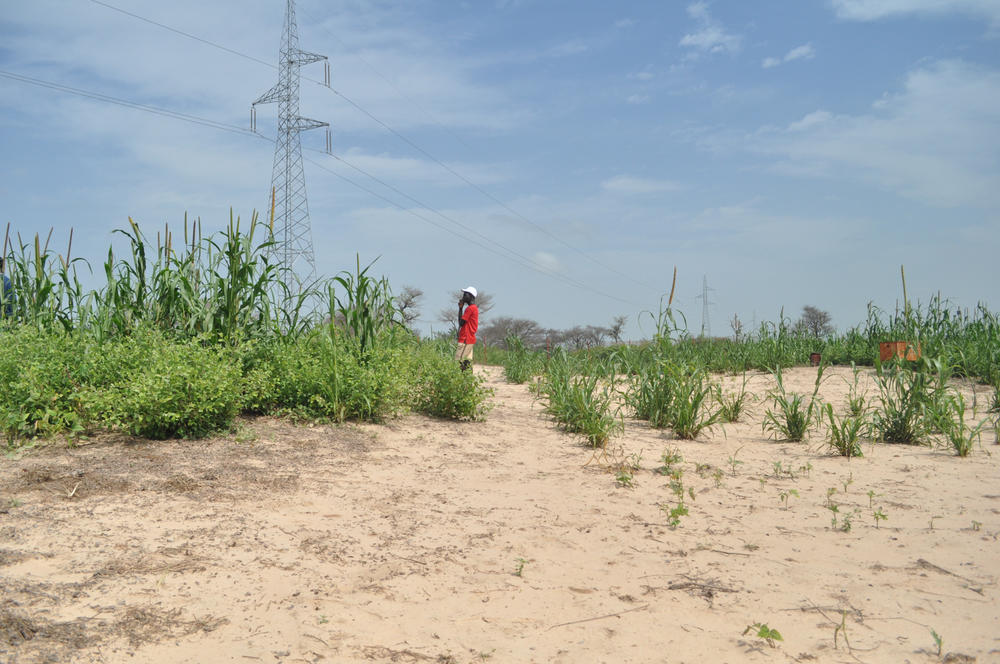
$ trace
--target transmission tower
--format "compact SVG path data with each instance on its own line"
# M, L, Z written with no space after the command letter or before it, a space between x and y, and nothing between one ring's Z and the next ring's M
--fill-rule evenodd
M702 295L696 297L699 299L703 299L703 305L701 335L704 339L711 336L709 309L710 305L715 304L709 301L709 292L716 290L709 287L707 281L707 275L703 275L703 290Z
M277 84L253 102L251 109L251 129L256 132L256 104L278 103L278 122L271 184L267 208L274 244L271 249L272 257L281 268L290 272L294 282L287 285L297 286L315 276L315 262L299 132L327 126L326 151L331 151L329 124L299 116L300 66L323 61L325 85L329 86L330 78L329 64L326 56L300 50L294 0L287 0L278 64L279 76Z

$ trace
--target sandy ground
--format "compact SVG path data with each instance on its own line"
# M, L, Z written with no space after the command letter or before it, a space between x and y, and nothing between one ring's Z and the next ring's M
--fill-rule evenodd
M524 386L507 385L496 368L480 369L495 390L494 407L485 423L452 423L412 415L383 426L303 427L268 419L245 422L237 435L205 441L149 442L106 436L76 448L54 445L0 462L0 658L1 662L540 662L1000 662L1000 474L992 430L965 460L940 449L866 444L864 459L829 456L819 433L803 444L771 441L760 430L766 402L753 403L743 423L722 426L694 441L679 441L631 420L616 444L642 458L631 487L622 487L574 438L555 429ZM677 449L688 513L671 529L665 509L677 505L670 478L654 472L665 449ZM830 370L820 394L839 405L845 399L850 370ZM785 376L788 388L809 393L816 370L796 369ZM774 647L744 629L763 622L784 636ZM760 396L774 384L768 376L754 376L748 387ZM833 527L829 502L838 504L838 528ZM931 630L942 637L941 656Z

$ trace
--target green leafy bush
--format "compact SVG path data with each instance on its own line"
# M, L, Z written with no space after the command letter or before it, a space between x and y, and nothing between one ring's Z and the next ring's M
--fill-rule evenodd
M482 378L471 371L461 371L457 363L448 358L438 356L432 357L424 357L421 363L423 367L419 384L416 390L414 409L427 415L458 420L483 420L490 406L488 400L493 393L492 389L486 387Z
M133 374L124 382L103 393L108 422L139 436L155 439L178 437L200 437L231 426L240 404L240 372L230 353L193 342L163 343L154 347L147 366Z

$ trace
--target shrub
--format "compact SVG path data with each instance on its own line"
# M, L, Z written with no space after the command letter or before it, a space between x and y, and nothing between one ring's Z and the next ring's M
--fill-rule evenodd
M424 365L420 381L416 391L414 407L417 411L436 417L460 420L483 420L489 408L488 398L493 394L493 390L484 386L483 379L471 371L461 371L457 363L449 358L424 356L423 361Z
M202 346L196 342L175 343L165 342L153 349L148 366L105 393L109 421L136 435L154 439L202 437L212 432L230 427L240 405L240 368L234 363L230 353Z

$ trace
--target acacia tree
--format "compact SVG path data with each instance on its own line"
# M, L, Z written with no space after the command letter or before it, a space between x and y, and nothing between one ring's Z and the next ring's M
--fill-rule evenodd
M616 345L622 342L622 337L627 320L627 316L623 315L620 315L613 318L612 325L607 330L608 334L611 336L612 340Z
M405 286L400 294L396 298L396 306L402 317L405 325L408 327L420 317L420 311L421 301L424 296L424 292L418 288L410 286Z
M796 324L796 330L804 334L810 334L817 338L832 334L834 330L831 317L829 313L812 306L804 305L802 315Z

